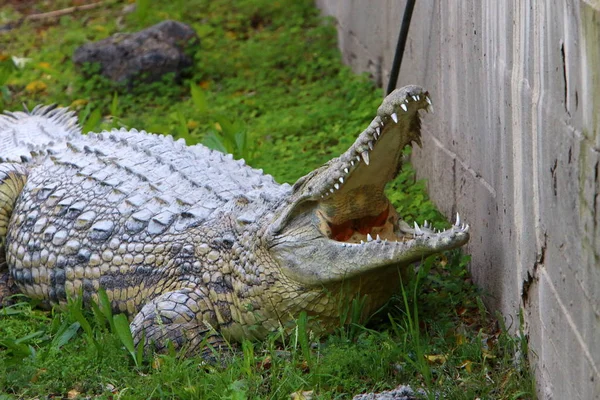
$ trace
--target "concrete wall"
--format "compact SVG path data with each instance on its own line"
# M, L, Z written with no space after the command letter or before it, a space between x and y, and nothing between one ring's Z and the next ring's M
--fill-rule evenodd
M540 397L550 399L600 399L600 172L600 0L480 0L446 1L421 0L416 3L398 86L413 83L429 88L436 112L425 117L423 150L414 152L414 163L420 176L427 179L431 196L448 217L458 211L472 226L472 238L466 251L472 254L471 270L475 280L489 292L488 305L503 312L509 325L519 328L519 310L523 310ZM340 46L345 59L357 72L369 71L377 82L386 86L405 4L404 0L316 0L323 12L337 19Z

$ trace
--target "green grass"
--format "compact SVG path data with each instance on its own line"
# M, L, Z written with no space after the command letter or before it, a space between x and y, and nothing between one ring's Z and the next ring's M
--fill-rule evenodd
M0 108L19 110L22 104L56 103L76 109L86 131L125 126L182 137L190 143L201 142L231 152L273 175L280 182L291 182L345 150L373 116L383 94L364 76L356 76L341 64L332 23L319 17L311 1L273 0L172 0L154 8L148 0L138 2L136 12L122 15L123 2L114 2L102 9L64 16L55 22L26 24L0 36ZM28 299L0 312L0 399L68 396L119 398L288 399L293 392L308 391L323 399L348 398L357 393L386 390L403 383L424 388L430 398L438 396L455 399L521 399L534 397L534 386L526 360L514 354L525 354L526 339L512 336L483 307L481 292L471 283L466 267L469 258L458 251L426 259L403 285L403 290L365 325L349 324L327 337L315 337L306 330L306 315L299 315L295 334L286 338L275 332L263 343L243 342L226 366L207 365L199 358L183 358L173 353L144 359L131 343L121 317L110 314L102 303L89 311L73 300L66 311L41 311ZM202 44L192 52L197 65L184 80L175 84L167 76L163 82L141 86L129 93L100 79L85 79L69 60L75 48L86 41L102 39L118 31L134 31L170 17L190 24L199 34ZM427 197L423 181L416 181L409 165L389 187L388 194L405 220L432 221L437 228L449 226ZM39 13L73 5L68 0L37 3ZM19 18L18 12L7 6L0 11L0 24ZM14 67L11 56L31 58L23 68ZM344 311L356 316L360 310L359 300Z

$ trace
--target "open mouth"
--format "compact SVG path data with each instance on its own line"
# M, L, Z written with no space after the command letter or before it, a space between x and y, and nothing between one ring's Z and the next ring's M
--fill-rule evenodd
M432 111L431 101L427 93L417 87L410 87L386 100L379 109L376 117L348 151L328 165L328 183L322 182L319 188L320 199L316 211L320 232L330 240L347 245L357 245L373 242L381 243L396 242L404 242L421 237L428 238L436 235L468 232L468 225L461 224L459 215L453 227L447 231L435 231L426 221L421 228L416 222L412 227L402 220L383 192L385 185L397 175L402 163L402 149L413 142L420 144L420 110Z

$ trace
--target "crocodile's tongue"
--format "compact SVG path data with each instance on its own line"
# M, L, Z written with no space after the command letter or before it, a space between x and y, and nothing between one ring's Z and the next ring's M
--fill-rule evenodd
M328 237L333 240L341 242L356 243L363 241L367 241L378 238L393 241L404 240L404 234L398 229L400 220L394 208L388 203L386 198L386 204L381 212L369 214L360 217L347 219L341 222L336 222L326 216L326 214L319 209L318 214L320 221L320 230Z

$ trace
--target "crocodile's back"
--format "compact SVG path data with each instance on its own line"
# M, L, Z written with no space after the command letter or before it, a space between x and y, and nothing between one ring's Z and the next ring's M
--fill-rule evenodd
M30 112L6 112L0 115L0 162L22 162L31 159L31 153L45 150L57 146L69 139L77 137L81 131L74 113L63 108L55 108L51 106L37 106Z
M190 248L189 229L193 227L196 232L208 231L226 204L235 197L263 191L276 193L284 189L268 176L218 152L199 146L186 147L184 141L175 141L170 137L148 134L144 132L120 130L87 135L75 135L61 146L40 156L30 165L27 181L15 205L7 237L7 259L13 277L25 294L55 303L65 300L67 295L82 292L86 298L102 286L112 299L115 307L132 314L149 298L176 285L185 269L201 269Z

